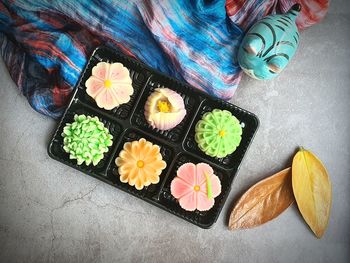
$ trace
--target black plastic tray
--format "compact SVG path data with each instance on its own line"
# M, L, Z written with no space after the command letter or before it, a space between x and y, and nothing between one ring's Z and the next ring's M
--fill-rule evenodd
M220 213L230 191L232 182L240 166L242 160L254 136L259 124L258 118L253 114L229 103L212 97L188 85L164 75L133 59L106 47L98 47L91 56L77 85L72 98L53 136L48 148L48 153L52 158L142 199L203 228L209 228L214 224ZM220 178L222 186L222 192L215 200L215 206L207 212L188 212L182 209L170 193L170 184L179 166L187 162L195 163L204 162L212 166L216 175ZM65 125L72 122L75 114L84 114L98 117L105 125L113 136L113 144L97 166L77 165L75 160L70 160L68 155L63 149L63 139L61 134ZM155 185L151 185L139 191L125 183L120 182L118 172L114 162L125 142L136 140L142 137L160 146L162 155L167 164L160 177L160 182ZM235 152L224 158L213 158L206 155L199 149L194 139L194 129L195 125L204 113L211 111L216 108L228 110L239 119L243 128L242 140ZM111 62L120 62L129 69L134 91L130 101L110 111L100 109L95 102L86 92L84 83L91 74L92 68L100 61ZM173 129L166 131L160 131L149 126L144 117L144 104L149 95L156 87L164 86L174 90L182 96L186 105L187 114L182 122Z

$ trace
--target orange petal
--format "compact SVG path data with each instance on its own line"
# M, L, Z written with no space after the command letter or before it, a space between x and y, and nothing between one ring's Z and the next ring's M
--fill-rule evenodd
M119 167L118 172L120 175L120 181L124 183L127 183L129 178L129 175L128 174L121 171Z
M136 179L135 186L137 190L142 190L144 187L144 182L141 177L139 177Z
M135 169L135 164L131 162L127 163L126 163L121 166L120 167L119 169L121 173L129 174L130 177L130 172L134 167Z
M132 143L130 142L126 142L123 147L124 150L130 153L133 151L131 150L132 148Z
M149 174L148 179L152 184L156 184L159 183L160 179L160 177L156 175L150 175Z
M139 158L140 160L144 160L147 155L149 151L152 146L152 143L147 141L143 138L141 138L138 142L138 150Z
M132 160L137 161L131 153L125 150L122 150L119 155L120 158L124 160L124 163L128 163L127 162Z
M138 168L134 166L129 172L129 181L134 181L139 177L140 173L139 169Z
M124 164L125 162L126 161L122 158L118 157L115 159L115 163L118 167Z
M143 182L147 182L148 180L148 175L145 173L144 168L138 168L138 177L139 177L141 178Z
M134 158L138 160L140 159L139 148L139 143L138 141L135 141L131 142L131 153L134 157Z
M153 167L157 170L162 170L166 168L166 162L162 160L158 160L154 162L153 163Z
M143 169L145 174L150 175L155 175L157 172L158 171L154 168L153 163L146 163L146 164Z

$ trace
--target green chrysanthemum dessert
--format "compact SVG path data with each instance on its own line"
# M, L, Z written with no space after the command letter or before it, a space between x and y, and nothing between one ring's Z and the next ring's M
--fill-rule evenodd
M215 109L211 112L205 113L200 121L196 124L195 131L195 139L200 149L209 156L214 157L222 158L234 152L240 143L241 141L242 129L240 125L239 120L228 111L224 110Z
M77 164L80 165L85 162L87 166L92 163L95 167L103 157L104 153L108 152L108 147L112 145L112 141L113 137L109 132L109 131L104 125L97 117L93 117L82 115L74 115L74 123L69 123L64 127L62 135L64 138L64 145L63 149L70 154L69 159L77 159Z

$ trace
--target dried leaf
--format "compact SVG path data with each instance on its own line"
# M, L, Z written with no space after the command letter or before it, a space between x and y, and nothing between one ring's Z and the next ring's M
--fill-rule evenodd
M327 172L321 161L316 156L310 152L301 148L293 158L292 171L292 183L294 195L299 209L304 219L318 238L321 238L324 233L329 221L331 202L332 197L331 188L331 183Z
M293 203L294 199L291 178L291 168L284 169L276 174L265 179L252 186L240 199L232 210L229 221L229 230L238 229L251 228L267 222L275 218Z

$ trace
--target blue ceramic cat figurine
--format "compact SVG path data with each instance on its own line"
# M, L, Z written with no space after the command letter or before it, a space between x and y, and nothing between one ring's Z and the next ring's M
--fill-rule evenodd
M279 15L274 15L266 16L251 27L244 37L238 52L238 62L245 73L254 78L259 79L271 79L275 77L285 68L289 61L294 55L298 46L299 39L299 35L295 20L301 9L301 4L294 4L287 13Z

